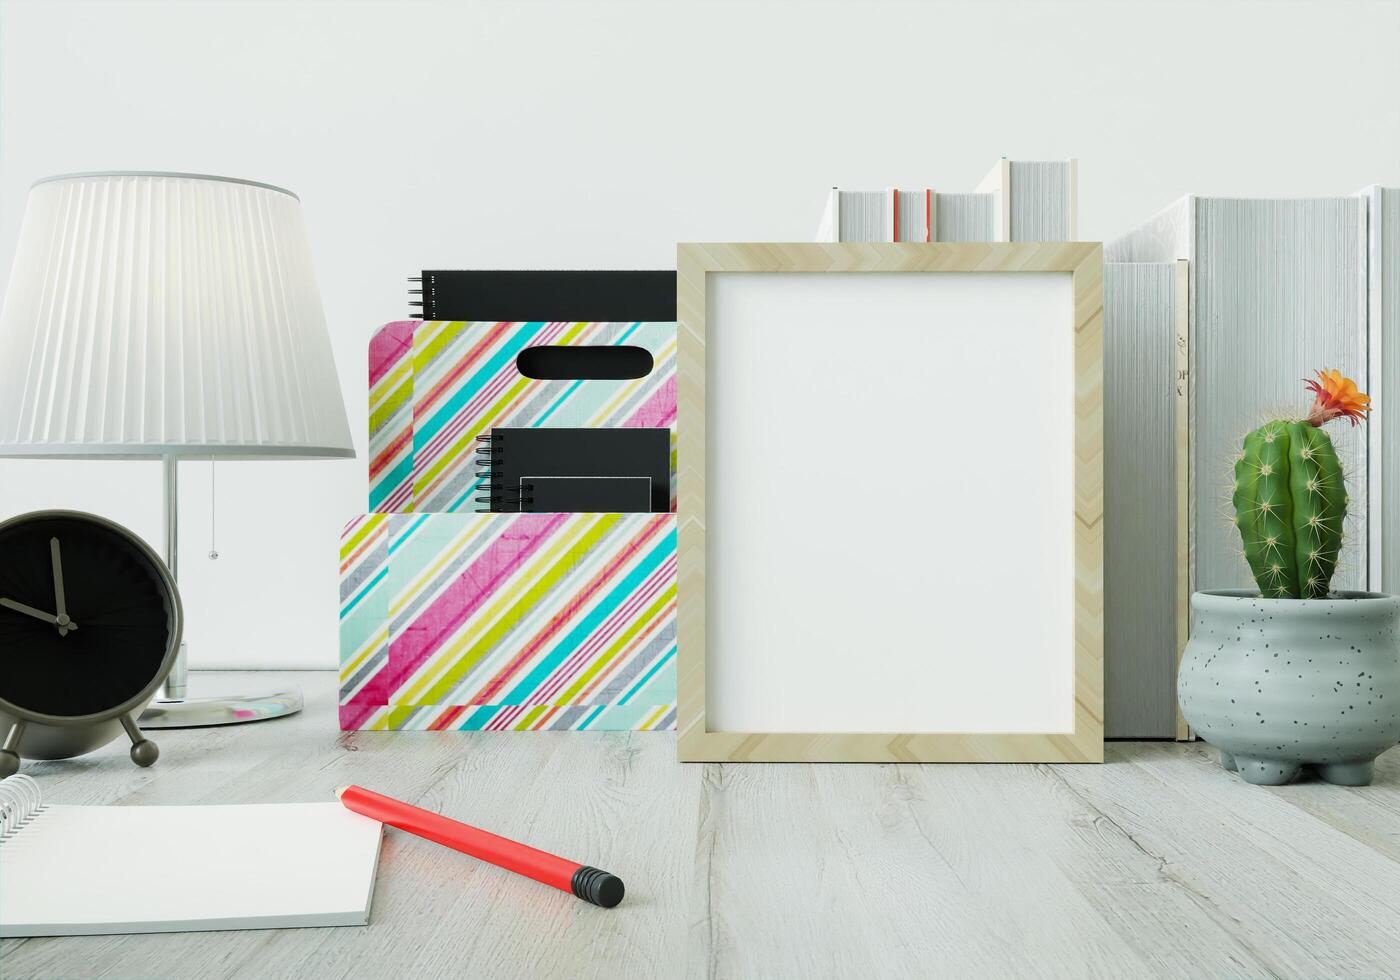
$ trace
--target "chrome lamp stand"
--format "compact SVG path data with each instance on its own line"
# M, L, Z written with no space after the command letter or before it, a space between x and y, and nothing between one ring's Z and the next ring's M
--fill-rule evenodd
M294 686L264 694L203 697L187 697L188 668L186 644L182 643L174 665L166 680L160 697L152 701L139 717L138 726L143 729L161 729L206 727L258 721L294 714L303 708L303 698L300 689ZM171 576L178 582L177 515L178 509L177 472L178 458L173 455L165 455L163 459L164 477L165 557Z

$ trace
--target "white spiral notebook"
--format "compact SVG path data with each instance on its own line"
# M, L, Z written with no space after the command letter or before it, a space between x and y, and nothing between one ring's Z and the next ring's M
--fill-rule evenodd
M383 825L334 803L188 806L46 806L36 781L21 774L0 781L0 937L52 936L351 925L368 924Z

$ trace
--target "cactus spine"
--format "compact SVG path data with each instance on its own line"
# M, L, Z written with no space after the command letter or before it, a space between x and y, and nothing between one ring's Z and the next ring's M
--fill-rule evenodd
M1328 434L1308 422L1275 420L1246 435L1243 454L1236 464L1233 497L1235 520L1243 541L1244 553L1262 596L1278 598L1325 598L1336 567L1347 504L1342 467Z

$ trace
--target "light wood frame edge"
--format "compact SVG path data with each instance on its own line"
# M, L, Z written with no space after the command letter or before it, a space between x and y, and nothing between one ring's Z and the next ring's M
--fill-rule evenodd
M1101 762L1103 758L1103 346L1102 247L1100 243L774 244L680 244L677 252L678 372L678 757L681 761L826 762ZM1062 733L748 733L706 731L705 512L706 452L705 397L707 276L713 272L1055 272L1072 274L1075 341L1076 458L1075 465L1075 694L1074 731Z

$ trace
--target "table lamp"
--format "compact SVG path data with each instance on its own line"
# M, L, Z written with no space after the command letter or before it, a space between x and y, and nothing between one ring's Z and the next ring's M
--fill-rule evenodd
M164 472L164 557L173 576L177 574L177 469L180 458L219 459L354 457L354 453L298 197L285 189L251 181L192 174L145 172L107 172L59 175L39 181L31 188L0 321L0 457L159 459ZM299 689L228 697L187 697L187 655L183 648L160 697L148 707L138 723L144 728L194 727L256 720L294 713L303 705Z

